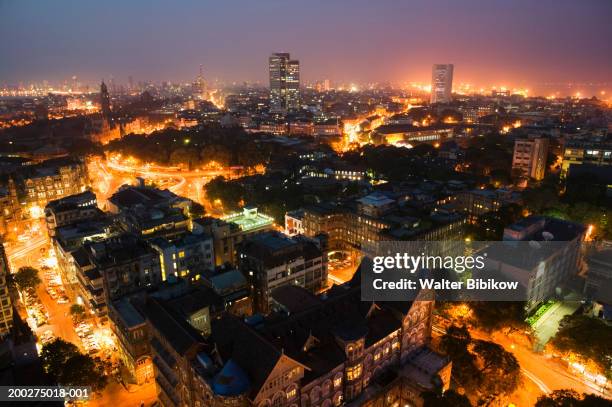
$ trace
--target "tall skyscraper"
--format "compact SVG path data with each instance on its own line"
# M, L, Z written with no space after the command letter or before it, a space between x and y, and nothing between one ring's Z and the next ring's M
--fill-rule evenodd
M100 86L100 98L102 116L109 121L111 117L110 98L107 86L103 81Z
M299 108L300 98L300 69L298 60L290 60L290 53L275 53L270 56L269 61L270 91L270 110L273 112L284 112L288 110L295 110Z
M434 64L432 68L431 97L431 103L449 103L452 99L452 85L454 64Z

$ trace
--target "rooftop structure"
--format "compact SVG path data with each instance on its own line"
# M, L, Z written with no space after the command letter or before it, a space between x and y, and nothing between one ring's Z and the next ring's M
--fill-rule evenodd
M242 212L230 214L222 218L222 220L238 225L242 231L246 232L266 226L271 226L274 222L274 218L259 212L257 207L244 207Z

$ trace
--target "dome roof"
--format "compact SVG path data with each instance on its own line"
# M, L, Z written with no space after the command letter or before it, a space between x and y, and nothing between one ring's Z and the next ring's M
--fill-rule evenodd
M219 373L213 378L212 389L216 394L224 396L236 396L247 392L250 385L249 380L245 372L231 358L223 367Z

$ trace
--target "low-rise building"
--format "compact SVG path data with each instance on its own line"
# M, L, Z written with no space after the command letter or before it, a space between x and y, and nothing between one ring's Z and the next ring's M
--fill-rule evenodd
M290 211L285 214L285 228L284 233L289 236L293 236L305 233L304 232L303 224L304 212L303 210L298 210L294 211Z
M150 339L145 318L141 314L132 303L129 297L127 297L111 303L109 307L109 316L112 323L110 325L113 332L117 338L118 350L118 354L122 364L127 371L129 381L140 385L148 382L154 379L154 372L150 346Z
M151 238L161 236L170 237L182 234L189 229L189 213L191 206L191 200L179 196L168 190L160 190L155 188L140 186L122 186L108 201L109 211L117 216L119 223L125 231L142 236L144 238Z
M570 140L565 144L563 152L562 173L566 176L571 165L575 165L588 164L598 166L612 165L612 141L598 141L600 142L577 140Z
M61 227L87 220L96 218L101 216L102 212L98 209L96 195L90 191L86 191L79 194L71 195L66 197L51 201L45 206L45 217L49 236L53 237L55 233L55 229Z
M528 312L534 309L540 304L555 297L558 291L564 287L572 277L576 276L581 272L583 265L582 245L587 229L584 225L549 217L539 216L529 216L505 228L503 236L504 244L493 245L487 249L486 268L488 272L498 273L502 276L518 282L523 288ZM515 242L525 242L522 244L512 244Z
M161 237L150 239L150 246L159 254L161 270L161 275L162 281L166 281L170 276L179 277L186 277L191 274L200 272L206 270L213 270L215 266L214 261L214 253L212 237L204 233L196 234L188 232L172 239Z
M192 225L192 231L195 233L205 233L212 236L214 245L215 265L219 266L225 263L236 264L237 260L236 254L236 250L239 244L249 237L261 233L272 230L274 221L271 217L259 212L257 208L253 207L245 207L242 212L231 214L220 219L216 218L208 217L193 220Z
M105 314L108 302L116 300L126 295L153 288L159 285L162 281L159 253L154 250L143 240L133 235L123 234L98 242L89 242L74 252L73 256L77 270L77 278L81 294L89 303L93 310L100 314Z
M336 406L394 396L397 386L381 388L379 383L387 381L388 374L410 387L402 395L401 404L419 405L421 391L434 389L436 385L448 389L451 365L448 359L428 350L432 320L433 302L426 292L415 302L362 303L359 281L336 287L298 312L272 315L266 318L259 316L244 320L228 314L212 321L210 334L206 335L194 327L170 300L148 296L137 307L147 322L150 334L151 351L159 400L163 406L201 405L222 406Z
M512 168L519 171L524 175L538 181L543 179L546 172L549 140L546 138L533 138L531 139L519 139L515 140Z
M256 312L269 313L271 299L270 294L274 289L284 285L295 285L306 288L310 292L316 293L327 285L327 256L314 242L303 238L292 238L278 232L267 232L250 238L242 243L239 249L239 267L250 281L253 288L253 298Z
M10 272L8 260L4 249L4 245L0 242L0 338L6 336L10 331L13 326L13 308L7 280L8 276Z
M36 217L41 216L43 210L48 202L68 196L85 192L89 184L87 169L84 161L76 158L63 157L44 161L38 164L27 166L18 174L21 176L25 194L26 205L31 212Z

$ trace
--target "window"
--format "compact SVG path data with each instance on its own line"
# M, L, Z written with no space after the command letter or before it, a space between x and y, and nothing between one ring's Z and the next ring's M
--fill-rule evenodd
M361 376L362 368L361 364L359 364L347 369L347 379L351 381L357 379Z
M291 399L292 399L296 396L297 392L296 388L291 388L286 394L288 400Z

